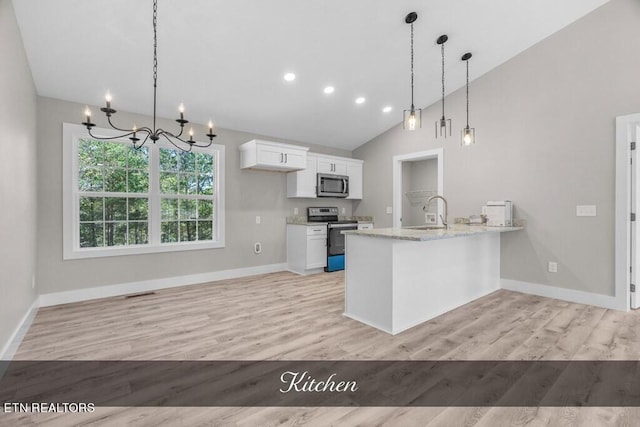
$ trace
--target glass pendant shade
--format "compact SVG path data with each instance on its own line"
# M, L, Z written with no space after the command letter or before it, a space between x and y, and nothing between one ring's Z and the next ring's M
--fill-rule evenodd
M461 145L464 146L469 146L475 144L475 130L474 128L466 127L461 132Z
M404 110L403 115L403 129L411 131L421 128L421 109L417 109L412 106L412 108L408 110Z

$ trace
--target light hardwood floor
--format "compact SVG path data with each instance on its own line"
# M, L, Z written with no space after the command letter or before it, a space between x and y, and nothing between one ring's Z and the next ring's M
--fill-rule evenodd
M638 360L640 356L640 312L626 313L501 290L395 336L389 335L342 316L344 304L342 273L321 274L305 277L284 272L159 291L152 295L129 299L118 297L40 309L16 355L15 360L258 360L268 359L301 360L487 360L572 360ZM116 426L129 425L154 426L231 425L254 426L271 425L366 426L379 425L402 426L483 426L548 425L603 426L640 424L640 410L636 408L277 408L98 408L93 414L49 415L0 414L0 425L97 425Z

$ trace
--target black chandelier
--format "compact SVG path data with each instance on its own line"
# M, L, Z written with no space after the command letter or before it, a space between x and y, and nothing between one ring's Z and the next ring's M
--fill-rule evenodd
M448 35L442 35L437 39L436 43L441 46L442 78L441 80L442 84L442 115L440 120L436 121L435 125L435 129L436 139L438 136L438 127L440 131L440 136L444 136L446 139L447 129L448 126L449 134L451 137L451 119L446 119L444 110L445 104L445 54L444 45L448 40Z
M91 111L87 105L85 112L86 121L82 123L87 129L91 137L100 140L107 140L118 139L128 137L132 142L134 148L139 149L150 139L154 144L162 137L181 151L188 152L194 147L207 147L211 145L214 137L217 137L213 132L213 123L210 121L208 125L209 130L206 135L209 139L209 143L203 144L199 143L193 139L193 128L189 132L189 139L183 139L182 135L184 131L184 127L189 121L184 118L184 106L180 103L179 110L180 117L175 121L180 125L180 130L177 135L161 128L156 127L157 81L157 0L153 0L153 33L154 37L153 54L153 127L144 127L138 128L134 126L132 129L123 129L116 126L112 123L111 118L117 111L111 107L112 98L108 92L105 98L106 102L106 106L100 109L106 115L109 125L114 129L123 133L120 135L112 137L104 137L93 135L91 130L96 124L91 122ZM143 136L142 140L139 136Z

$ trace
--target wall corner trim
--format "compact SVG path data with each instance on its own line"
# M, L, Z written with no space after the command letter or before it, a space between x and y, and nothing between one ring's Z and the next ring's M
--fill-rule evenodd
M141 281L110 285L67 291L44 294L40 295L40 306L44 307L124 295L205 283L209 282L242 277L278 272L287 270L287 263L281 263L235 269L217 271L198 274Z
M39 298L36 298L31 305L0 352L0 360L5 361L12 360L16 352L33 321L37 313L39 306ZM0 377L2 377L2 373L0 368Z
M513 291L561 300L576 303L596 306L609 309L624 311L628 311L628 306L618 297L558 287L522 281L500 278L500 288L503 289Z

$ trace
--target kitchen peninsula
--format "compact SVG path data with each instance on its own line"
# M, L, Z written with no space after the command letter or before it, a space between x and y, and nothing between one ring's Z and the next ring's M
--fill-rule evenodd
M345 290L345 316L392 334L398 333L499 289L500 275L500 233L521 230L523 227L489 227L485 226L453 225L447 229L437 228L387 228L344 232L346 237Z

